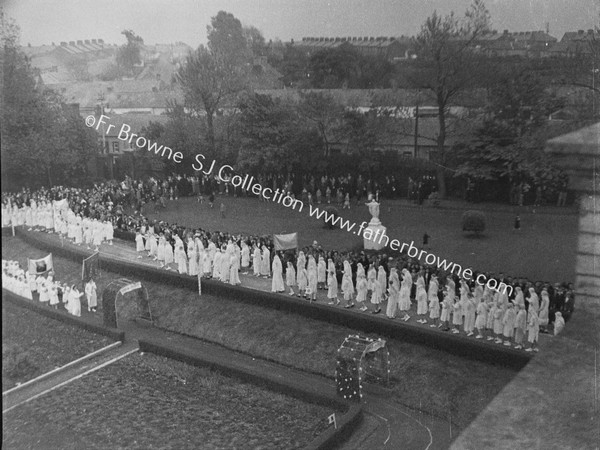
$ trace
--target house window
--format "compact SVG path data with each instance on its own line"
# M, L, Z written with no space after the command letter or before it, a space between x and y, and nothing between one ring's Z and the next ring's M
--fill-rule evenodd
M112 143L113 153L119 153L119 143L120 142L116 141Z
M406 158L411 158L413 157L413 153L410 151L404 151L403 153L403 157Z

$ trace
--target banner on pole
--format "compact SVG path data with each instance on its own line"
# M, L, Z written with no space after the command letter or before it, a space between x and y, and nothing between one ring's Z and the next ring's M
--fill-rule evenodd
M337 429L337 425L336 420L335 413L334 413L329 416L328 417L328 423L329 425L333 424L334 425L334 429Z
M30 274L42 274L53 270L53 262L52 253L43 258L39 259L28 259L28 270Z
M298 247L298 233L292 233L288 234L274 234L274 246L276 251L282 250L295 249Z

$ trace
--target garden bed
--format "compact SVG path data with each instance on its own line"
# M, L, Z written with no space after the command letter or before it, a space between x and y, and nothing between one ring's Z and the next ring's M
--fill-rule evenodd
M2 310L2 391L8 390L18 383L22 383L108 345L112 342L110 339L57 321L3 301Z
M3 431L4 448L38 448L85 449L125 448L132 449L235 448L288 449L304 447L327 427L328 409L235 380L205 369L146 353L133 355L11 411L4 416Z

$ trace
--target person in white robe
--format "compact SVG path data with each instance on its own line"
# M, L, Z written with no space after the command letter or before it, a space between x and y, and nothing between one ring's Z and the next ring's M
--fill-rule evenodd
M142 258L142 253L144 252L145 248L143 237L139 228L136 232L135 240L136 244L136 251L138 254L137 258L140 259Z
M100 246L102 243L104 239L104 227L100 221L95 220L93 221L92 232L92 242L96 251L98 251Z
M188 253L188 274L191 276L197 276L199 272L198 255L196 248L196 243L190 238L187 245Z
M214 255L214 258L212 262L212 278L216 280L220 280L220 273L222 265L222 261L221 261L223 256L220 250L220 249L217 248Z
M181 274L188 274L188 269L187 265L188 263L188 258L185 251L183 242L178 236L175 241L175 247L174 260L177 265L178 273Z
M503 323L502 323L504 315L504 311L501 304L498 302L496 302L496 308L494 314L494 321L493 330L496 337L495 342L497 344L502 344Z
M323 256L319 256L319 258L317 268L317 276L318 288L321 289L325 289L326 285L326 281L327 267L325 260Z
M515 322L514 337L515 349L523 349L523 342L527 326L527 315L524 304L520 303L515 306L518 310L516 315Z
M503 317L503 332L504 340L503 345L507 346L511 346L511 339L513 338L516 318L516 313L513 307L513 303L509 303L505 313Z
M368 308L365 303L367 299L367 282L365 274L363 269L363 273L357 273L356 289L357 291L356 302L361 305L360 310L364 312L368 310Z
M426 318L428 310L428 297L427 293L425 289L425 281L423 276L419 275L417 279L416 286L417 315L419 315L417 322L422 324L426 324L427 322Z
M344 260L343 265L344 268L342 280L341 287L344 299L346 303L344 307L349 308L354 307L354 303L353 299L355 292L354 285L352 279L352 272L350 264L348 260Z
M209 248L207 248L202 251L202 269L204 276L208 278L212 276L212 261L210 258L210 253L208 249Z
M267 278L271 275L270 272L270 252L268 248L264 245L262 246L261 267L261 275L266 278Z
M239 276L240 264L240 258L237 253L237 251L233 251L230 256L230 268L229 283L233 285L240 285L241 281Z
M487 315L488 311L487 306L483 297L481 297L477 305L476 312L476 317L475 326L478 330L478 334L476 335L476 339L482 339L484 336L485 328L487 321Z
M45 278L44 280L41 276L40 278L42 278L42 283L40 284L38 288L39 294L39 301L47 305L50 301L48 281Z
M164 267L165 261L165 240L166 240L163 234L161 233L158 240L156 260L161 264L161 267Z
M148 256L152 258L154 261L158 260L158 245L157 236L152 232L150 232L147 239L149 246Z
M259 248L257 244L253 244L252 264L253 270L253 275L257 277L261 276L260 275L261 259L261 253Z
M286 285L288 286L289 290L289 295L293 296L294 295L295 295L293 288L296 284L296 272L293 265L291 261L287 261L286 276Z
M407 269L402 269L402 279L400 292L399 307L400 311L403 311L404 313L402 320L407 321L411 318L408 312L411 306L410 296L413 282L412 276Z
M74 232L75 244L80 245L83 243L83 230L81 222L81 218L79 217L76 222L74 228Z
M170 266L174 261L174 257L173 248L169 240L165 239L164 244L164 259L165 269L170 270Z
M222 250L221 264L220 275L220 281L227 283L229 281L231 261L232 250L231 246L229 251L227 250L227 246L223 246L221 250Z
M383 290L382 295L382 302L386 300L387 294L387 288L388 284L386 271L382 265L380 265L378 269L377 274L378 281Z
M276 252L273 259L272 268L272 281L271 292L284 292L285 288L283 280L283 269L281 261L277 253Z
M338 296L338 283L335 268L332 270L328 269L327 279L328 287L328 291L327 296L330 305L335 305L333 304L339 305L340 303ZM328 267L333 267L333 260L329 258L328 263Z
M248 272L250 264L250 249L246 242L242 240L241 247L241 268L242 272L245 276Z
M297 279L297 283L299 291L299 295L304 295L307 287L308 282L307 277L307 273L308 272L304 273L304 269L306 269L306 259L305 255L303 251L299 251L296 263L297 269L296 273Z
M498 308L495 302L490 298L486 304L488 308L488 312L486 326L486 333L487 335L486 340L490 341L494 340L494 325L496 312ZM485 296L485 290L484 293Z
M375 264L370 264L367 273L367 285L368 291L373 291L375 286L374 285L375 280L376 282L377 275L377 271L374 265Z
M538 313L539 313L540 304L539 302L539 298L533 287L530 287L529 290L530 295L527 301L529 303L529 307L528 311L533 308L537 314Z
M69 294L69 299L70 313L75 316L80 317L81 315L81 298L83 294L79 292L75 285L73 285Z
M527 329L529 346L526 350L527 352L538 351L537 344L538 339L539 335L539 319L537 311L530 305L530 309L528 310L527 325Z
M91 311L96 312L97 308L97 288L96 284L92 278L85 284L85 293L87 301L88 308L88 312Z
M561 312L556 312L555 314L554 327L554 336L558 335L564 328L565 326L565 321L563 317Z
M390 269L390 273L388 291L388 301L386 309L386 316L391 319L394 319L396 316L396 312L398 307L400 291L400 281L398 276L397 269L394 267Z
M105 238L109 245L113 245L114 234L114 230L113 225L109 220L105 220L104 228L105 232L104 231Z
M308 269L306 270L307 274L307 285L306 294L308 298L311 302L317 300L318 281L317 268L316 264L311 264L310 261L311 257L314 260L311 255L309 259Z
M466 307L465 324L465 331L467 332L467 336L470 337L474 335L475 324L476 316L476 311L477 305L476 305L474 296L468 292L466 301L467 303Z

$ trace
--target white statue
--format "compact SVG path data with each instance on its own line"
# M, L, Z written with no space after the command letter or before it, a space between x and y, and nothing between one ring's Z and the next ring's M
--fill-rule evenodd
M372 221L379 222L379 214L380 212L379 205L381 205L372 198L370 202L366 203L369 209L369 212L372 216Z

